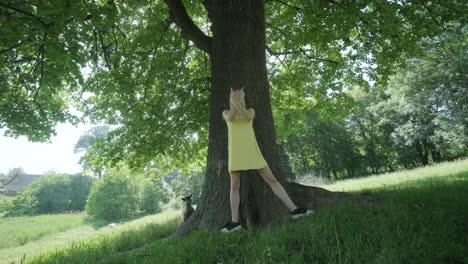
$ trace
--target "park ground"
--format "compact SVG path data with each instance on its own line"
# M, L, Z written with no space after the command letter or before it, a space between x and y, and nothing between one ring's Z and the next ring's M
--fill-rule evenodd
M118 224L114 229L103 224L88 222L84 214L69 214L11 218L0 218L0 263L54 263L267 263L468 263L468 209L468 159L418 169L336 182L322 187L335 191L346 191L358 195L364 192L371 195L375 202L362 204L346 202L340 205L321 209L314 214L295 221L287 220L281 225L239 232L228 235L200 230L186 237L166 243L162 239L175 230L180 221L179 211L170 211Z

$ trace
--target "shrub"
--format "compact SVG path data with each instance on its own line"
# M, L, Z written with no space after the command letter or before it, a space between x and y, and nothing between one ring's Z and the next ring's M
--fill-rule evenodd
M179 174L170 182L170 186L175 195L175 200L179 203L181 202L180 198L188 195L192 194L192 203L197 204L201 197L204 179L204 170L203 171L191 173L189 177L185 175Z
M27 188L25 192L35 197L38 203L36 204L38 214L57 213L69 211L80 211L84 210L85 202L90 190L93 182L91 177L83 176L58 175L50 175L40 179Z
M98 183L95 184L92 189L86 205L86 211L88 215L96 220L101 220L110 221L121 220L144 215L157 213L161 211L163 205L169 201L169 196L168 192L163 186L162 180L156 180L146 173L139 173L133 172L126 167L122 167L107 171Z
M141 190L141 194L140 209L143 214L153 214L161 212L162 205L169 202L169 195L166 189L164 188L161 180L143 179L140 182Z
M107 221L124 219L133 217L139 215L139 198L138 187L136 183L132 178L128 169L124 168L120 169L112 169L106 172L104 175L92 188L86 204L86 212L91 218L102 219Z
M37 182L32 184L26 191L36 198L38 202L36 206L37 208L37 213L42 214L63 212L64 211L69 211L71 202L69 195L71 191L70 181L69 177L62 175L51 175L41 179Z
M26 188L25 191L19 194L3 206L0 210L4 211L6 216L14 216L40 214L58 213L70 211L80 211L84 210L86 200L91 188L93 182L92 178L85 176L78 176L53 174L43 177Z
M25 193L22 193L10 200L5 202L0 205L0 211L4 212L4 217L11 217L27 215L32 215L37 213L37 201L35 197Z
M93 178L89 177L71 177L70 180L71 189L70 198L71 202L70 206L71 210L76 211L82 211L85 209L86 203L87 200L91 189L94 182Z

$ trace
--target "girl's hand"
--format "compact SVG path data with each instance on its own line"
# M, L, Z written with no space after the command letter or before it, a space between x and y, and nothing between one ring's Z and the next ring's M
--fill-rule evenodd
M247 110L243 104L234 104L234 108L233 108L236 112L252 121L253 117L254 119L255 113L255 112L253 108L251 108Z
M239 91L232 92L230 97L230 101L231 107L233 107L239 110L240 112L242 109L246 110L245 103L243 96L243 91L241 90L237 90Z
M235 113L233 115L235 116L236 112L237 113L249 119L253 119L256 112L252 109L247 110L245 105L243 88L240 89L242 90L233 91L231 87L230 104L230 112L231 112ZM223 114L223 116L228 117L228 115L227 114Z
M237 100L235 100L231 102L231 106L232 108L237 110L238 111L246 110L245 106L239 101Z

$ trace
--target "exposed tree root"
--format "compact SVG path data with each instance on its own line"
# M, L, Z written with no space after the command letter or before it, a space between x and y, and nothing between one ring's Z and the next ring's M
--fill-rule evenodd
M368 194L358 195L353 195L349 193L341 192L333 192L322 188L304 185L293 182L287 182L285 185L288 193L297 206L301 206L316 211L325 206L333 206L345 201L351 201L361 203L373 203L373 199ZM217 221L219 224L211 225L201 224L206 222L214 223L212 218L210 221L203 221L203 217L208 217L213 218L212 216L208 216L205 209L201 205L195 212L186 222L182 223L176 231L164 241L167 241L188 235L195 230L201 228L217 231L220 227L219 223L223 223L223 220Z

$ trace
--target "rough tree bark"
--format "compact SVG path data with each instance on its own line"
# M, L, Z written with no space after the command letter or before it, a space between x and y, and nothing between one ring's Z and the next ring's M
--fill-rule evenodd
M231 87L236 88L245 87L247 107L253 107L256 112L254 128L261 151L276 177L286 188L295 203L317 209L322 203L330 203L343 196L338 193L332 193L323 189L306 187L299 184L290 184L286 183L281 170L279 152L275 142L276 138L270 101L269 84L267 77L265 47L265 18L263 0L205 0L204 5L211 21L213 37L208 37L198 29L186 12L181 0L166 0L172 20L181 30L182 35L210 55L212 75L208 154L207 167L201 200L194 214L183 224L178 229L172 237L187 234L197 228L218 229L231 219L229 199L230 181L227 164L227 127L222 117L222 111L229 108L229 92ZM242 172L241 181L241 222L248 227L276 223L288 214L287 209L273 194L268 186L255 171Z

